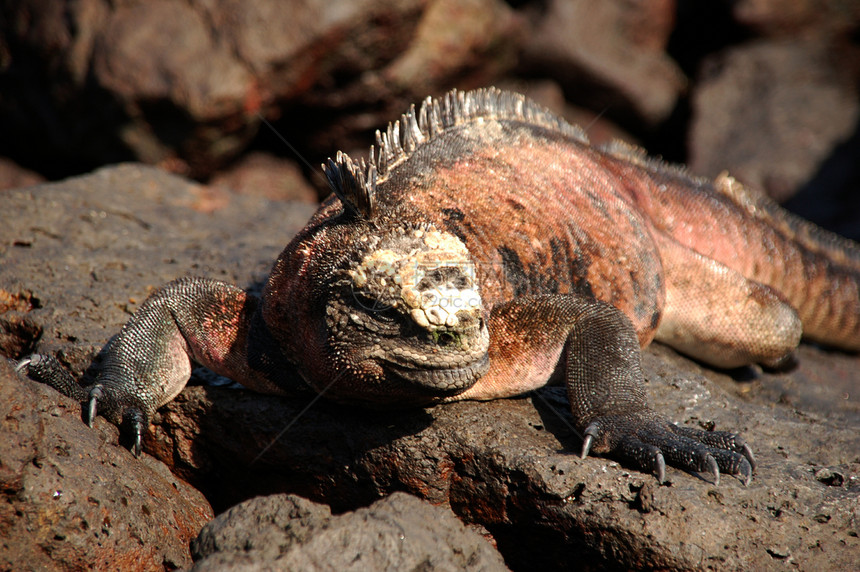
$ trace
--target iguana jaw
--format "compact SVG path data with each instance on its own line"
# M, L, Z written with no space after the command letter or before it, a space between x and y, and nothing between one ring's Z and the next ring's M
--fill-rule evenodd
M434 369L410 367L405 367L392 362L387 362L383 365L384 369L401 379L417 387L425 390L429 389L440 398L458 394L469 388L489 370L489 356L485 354L477 360L467 365L459 367Z

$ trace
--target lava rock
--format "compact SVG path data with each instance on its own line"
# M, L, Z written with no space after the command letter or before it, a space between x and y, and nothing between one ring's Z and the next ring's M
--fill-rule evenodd
M634 116L652 125L664 120L672 111L679 95L686 85L686 79L675 63L664 51L674 24L674 0L632 4L617 0L595 3L586 1L551 0L537 16L523 56L523 67L539 72L558 81L579 103L587 102L597 109L609 109L611 115Z
M118 430L99 418L92 430L82 423L79 405L41 384L20 378L6 360L0 360L0 478L0 570L135 570L174 569L191 565L188 543L213 515L211 507L201 493L170 473L165 465L146 455L138 460L117 444Z
M193 571L253 568L292 570L473 570L508 570L501 556L484 537L464 526L450 511L404 493L395 493L364 508L333 517L328 507L293 495L276 495L254 498L233 507L205 526L191 546L196 561Z

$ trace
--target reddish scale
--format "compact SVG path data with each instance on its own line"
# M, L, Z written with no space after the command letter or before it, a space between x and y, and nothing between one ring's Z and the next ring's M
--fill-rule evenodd
M189 343L202 349L208 366L215 366L215 369L238 373L241 363L236 363L236 356L241 355L242 351L237 351L236 341L245 341L249 322L243 308L246 303L247 296L244 292L237 296L222 296L217 306L209 309L201 319L200 326L206 337L205 344L201 344L200 340L188 339Z

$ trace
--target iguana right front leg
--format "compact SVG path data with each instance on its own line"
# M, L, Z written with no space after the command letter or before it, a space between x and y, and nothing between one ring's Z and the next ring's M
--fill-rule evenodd
M276 361L260 354L261 345L255 345L255 355L249 355L247 342L252 325L258 320L257 299L236 286L217 281L199 278L183 278L168 284L151 295L103 351L104 358L96 380L88 386L80 386L53 356L31 356L21 361L18 368L34 378L87 405L88 421L91 426L97 412L133 435L135 455L140 453L142 432L156 409L174 398L185 386L190 376L193 361L260 392L284 393L270 378Z
M740 436L728 432L706 431L678 426L648 407L640 363L641 355L637 336L627 316L611 305L570 295L548 295L518 298L493 309L491 320L490 371L473 387L457 398L488 399L512 396L543 385L553 372L561 370L567 389L576 429L583 439L582 457L593 451L631 462L636 468L654 473L661 482L665 479L665 463L687 470L711 473L716 483L721 472L740 476L744 483L749 483L755 462L752 452Z

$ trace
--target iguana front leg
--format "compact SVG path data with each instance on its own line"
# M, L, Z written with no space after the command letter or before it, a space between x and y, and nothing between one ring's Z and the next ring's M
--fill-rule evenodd
M87 405L88 422L91 426L97 412L133 435L135 455L140 453L142 432L156 409L174 398L186 385L194 362L261 392L284 393L270 380L277 362L262 352L266 345L254 344L254 354L248 354L248 337L257 319L257 300L238 287L218 281L199 278L182 278L166 285L147 298L130 320L103 350L104 359L95 381L86 386L80 386L53 356L34 355L21 361L17 369Z
M721 472L738 475L745 484L749 482L755 463L753 454L742 438L730 432L712 432L678 426L648 407L641 368L639 343L631 322L622 312L608 304L567 295L548 295L520 298L492 309L491 323L490 372L460 398L487 399L515 395L543 385L552 374L560 371L564 378L576 428L583 440L582 457L591 452L603 453L630 462L640 469L655 473L660 482L665 481L665 463L687 470L711 473L717 483Z

